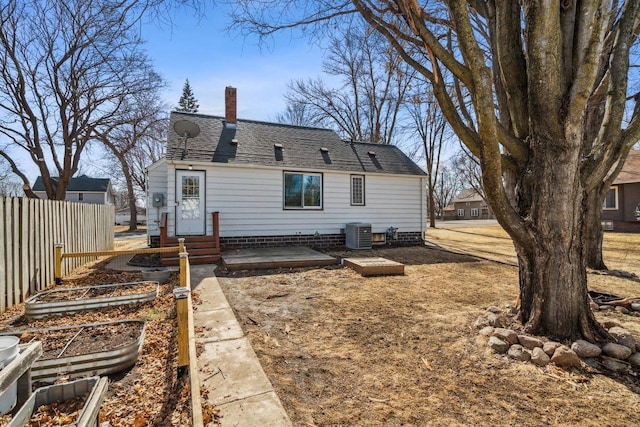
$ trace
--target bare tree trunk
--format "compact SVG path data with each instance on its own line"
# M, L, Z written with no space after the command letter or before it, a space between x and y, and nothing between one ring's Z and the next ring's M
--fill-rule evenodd
M434 190L434 186L432 183L431 179L429 179L428 191L429 209L430 224L429 225L430 228L436 228L435 221L435 203Z
M137 231L137 212L136 199L131 172L126 160L123 155L119 159L121 163L124 175L127 188L128 197L130 214L129 231Z
M589 217L585 201L587 197L580 179L578 163L579 149L559 151L552 148L538 152L531 160L531 170L535 171L519 189L519 193L530 196L521 198L518 207L522 216L527 212L529 219L523 234L529 239L513 238L519 262L520 306L520 319L525 325L528 332L547 336L562 340L583 338L593 342L607 338L607 334L596 320L589 306L585 265L586 253L583 246L585 230L584 223Z

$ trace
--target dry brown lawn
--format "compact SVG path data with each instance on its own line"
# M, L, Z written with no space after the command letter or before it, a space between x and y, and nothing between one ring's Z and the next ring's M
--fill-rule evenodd
M507 426L573 425L600 426L636 426L640 424L640 389L636 378L615 378L604 373L582 370L564 371L552 366L540 368L495 354L487 350L486 339L479 336L473 324L489 305L503 306L514 302L517 296L517 269L512 266L429 248L415 247L353 252L332 253L341 256L379 256L405 263L405 276L363 278L350 269L342 267L280 271L230 273L218 272L222 287L295 426L427 426L484 425ZM462 251L474 240L479 242L476 250L504 261L512 245L496 226L482 229L443 230L436 244ZM606 234L606 257L611 267L640 273L640 261L635 253L640 247L640 235ZM589 275L590 288L629 296L640 296L640 285L636 281L608 276ZM640 337L640 318L612 312L598 318L615 320ZM434 238L430 229L427 239ZM444 231L453 236L447 240Z

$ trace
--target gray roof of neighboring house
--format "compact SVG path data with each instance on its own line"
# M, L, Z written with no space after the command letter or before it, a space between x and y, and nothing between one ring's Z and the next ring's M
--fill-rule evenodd
M70 182L67 188L67 192L107 192L110 185L110 179L106 178L92 178L85 175L71 178ZM33 186L33 191L45 191L44 185L41 175L36 180ZM52 178L57 180L57 177Z
M236 127L225 126L223 117L184 113L171 112L171 127L168 139L167 160L204 161L220 163L271 166L293 169L297 168L356 172L360 173L369 172L393 174L424 175L424 172L397 147L390 145L344 142L333 130L238 119ZM173 128L174 123L181 120L187 120L198 125L201 133L193 138L188 138L185 151L185 139L177 134ZM283 148L277 148L275 144L280 144Z
M466 189L462 189L453 200L452 203L467 202L471 202L482 201L484 200L481 195L479 195L474 189L468 188Z

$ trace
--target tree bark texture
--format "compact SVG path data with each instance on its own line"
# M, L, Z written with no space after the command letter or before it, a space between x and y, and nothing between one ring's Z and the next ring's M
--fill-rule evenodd
M588 199L581 183L577 157L581 151L568 149L558 150L557 146L572 145L541 140L539 144L547 146L547 150L539 150L532 156L530 169L536 171L535 179L527 179L518 190L526 196L519 199L524 202L517 207L528 220L525 233L531 237L525 240L513 239L519 262L520 306L520 318L529 332L559 339L572 339L585 338L591 341L601 340L607 336L595 319L588 304L587 284L585 264L586 254L584 242L586 214L588 210L586 203Z

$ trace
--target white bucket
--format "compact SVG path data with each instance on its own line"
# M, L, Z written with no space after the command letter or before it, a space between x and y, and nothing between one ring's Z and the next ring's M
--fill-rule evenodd
M0 339L0 366L5 367L9 365L15 358L19 354L19 350L18 346L19 342L19 338L14 336L2 336ZM16 404L17 392L17 383L15 382L7 388L4 392L0 394L0 416L10 412Z

